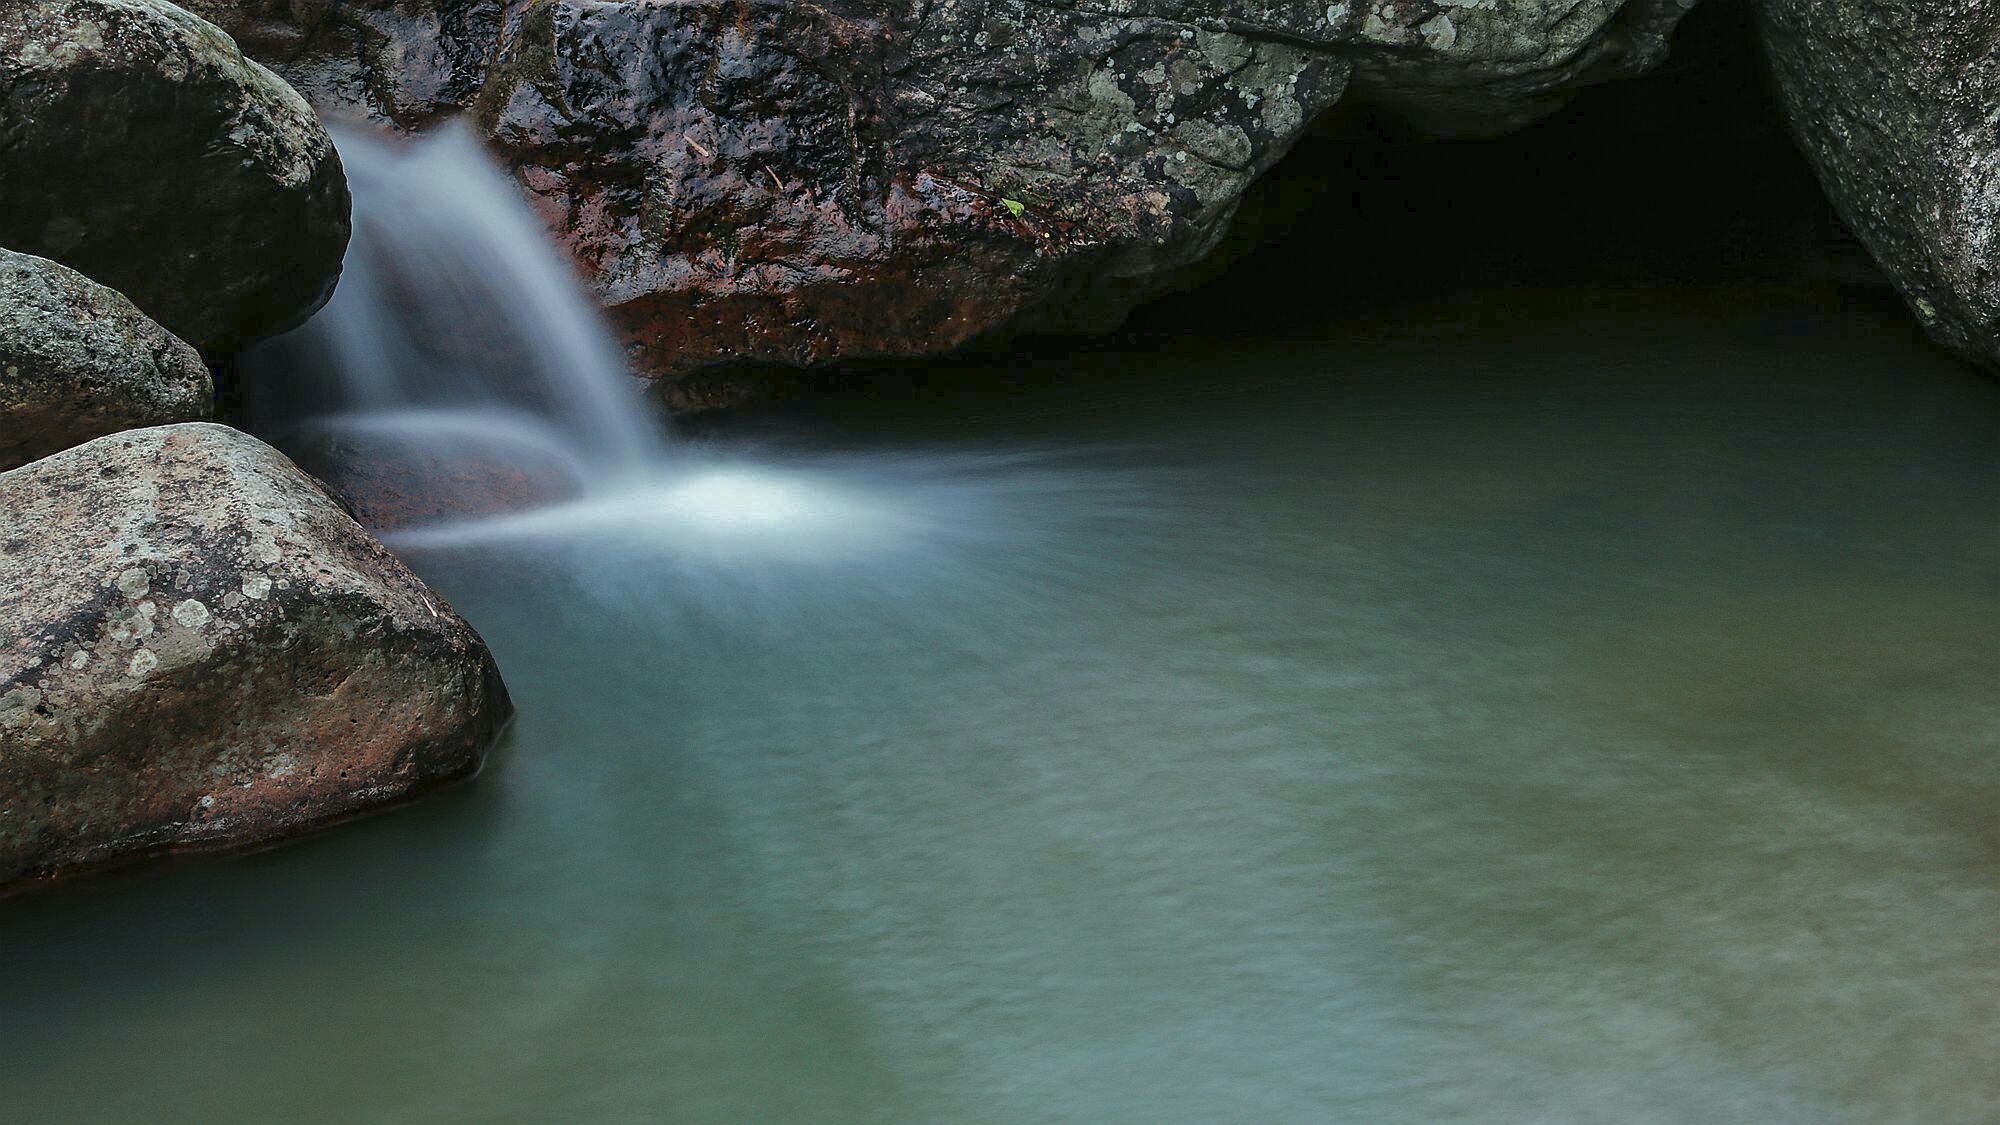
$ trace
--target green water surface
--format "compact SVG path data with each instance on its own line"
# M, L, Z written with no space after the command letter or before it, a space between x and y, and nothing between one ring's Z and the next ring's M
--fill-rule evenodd
M0 1122L52 1122L1358 1122L1984 1122L2000 1115L2000 390L1887 325L1754 294L1492 295L1426 319L1294 339L1156 338L922 380L917 392L801 402L684 442L728 485L606 518L408 548L410 557L489 638L520 709L515 729L474 784L264 855L155 863L0 902Z

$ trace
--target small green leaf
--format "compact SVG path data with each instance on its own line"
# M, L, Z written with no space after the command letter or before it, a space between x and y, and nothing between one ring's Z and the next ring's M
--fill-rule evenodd
M1017 199L1002 197L999 202L1007 208L1010 213L1017 218L1024 214L1026 208L1024 204Z

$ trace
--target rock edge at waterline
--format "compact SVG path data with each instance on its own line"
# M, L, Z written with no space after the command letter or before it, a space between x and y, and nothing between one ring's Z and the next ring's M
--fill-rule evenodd
M749 363L808 365L876 355L941 353L983 334L1034 328L1103 330L1219 245L1243 193L1330 107L1346 99L1381 109L1428 133L1491 135L1536 120L1584 86L1642 72L1665 57L1668 37L1693 0L1517 0L1485 2L1270 0L1140 0L1116 5L910 0L797 4L759 0L564 0L519 4L392 0L280 5L261 0L188 0L325 109L418 130L455 113L473 118L588 276L643 371L661 377L668 401L689 408L728 399L721 379L712 397L693 376L704 368Z
M0 714L0 891L78 870L177 849L246 847L273 843L473 773L512 712L494 662L478 634L278 452L249 436L216 424L193 423L116 433L0 475Z

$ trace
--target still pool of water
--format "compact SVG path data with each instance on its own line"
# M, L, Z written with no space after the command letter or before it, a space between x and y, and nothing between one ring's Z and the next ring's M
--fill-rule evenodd
M1560 294L1539 315L1477 315L1446 330L1252 341L1196 338L1036 361L1070 378L797 405L693 441L682 467L630 495L400 544L490 639L521 714L478 781L413 807L258 856L172 860L0 902L0 1120L11 1122L1973 1122L2000 1116L2000 391L1890 331L1735 301L1637 298L1584 315Z

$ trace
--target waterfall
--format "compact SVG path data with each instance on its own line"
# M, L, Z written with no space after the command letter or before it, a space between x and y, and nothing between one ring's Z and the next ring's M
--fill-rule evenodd
M502 542L629 559L638 574L685 563L682 584L693 587L718 570L753 565L831 565L923 542L995 533L1010 490L1033 492L1044 478L1012 456L800 457L762 443L690 442L674 444L588 296L511 179L493 164L470 129L452 124L416 140L336 129L354 200L354 231L338 289L328 305L299 329L254 349L240 362L247 424L322 481L389 544L406 553ZM1029 534L1008 520L1010 541Z
M354 229L340 284L329 304L301 328L251 351L243 360L246 412L253 427L332 485L371 523L400 526L512 509L588 493L659 464L667 446L664 430L598 313L512 180L494 165L469 127L455 123L417 140L397 140L352 128L335 131L354 199Z

